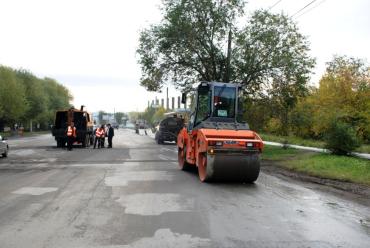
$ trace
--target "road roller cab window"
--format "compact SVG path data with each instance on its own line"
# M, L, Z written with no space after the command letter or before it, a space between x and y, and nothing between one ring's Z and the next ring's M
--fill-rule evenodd
M198 125L201 122L207 119L210 115L211 110L210 106L211 92L209 89L209 85L205 86L199 87L198 92L198 96L197 113L195 119L195 124L194 126Z
M216 117L229 118L234 118L235 116L236 91L235 87L227 87L226 84L223 86L215 86L214 89L214 97L213 102L214 108L212 117Z

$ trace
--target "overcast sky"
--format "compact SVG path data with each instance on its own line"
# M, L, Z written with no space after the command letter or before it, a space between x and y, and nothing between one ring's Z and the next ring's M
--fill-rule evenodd
M159 7L161 0L107 0L103 1L85 0L0 0L0 64L16 68L25 68L40 77L53 77L70 89L74 97L74 104L78 106L84 103L90 111L104 110L109 112L118 111L131 111L144 110L148 101L155 97L162 98L164 94L147 93L143 87L139 86L140 70L135 53L138 43L139 32L150 24L159 22L161 18ZM366 59L370 63L370 0L318 0L294 17L302 33L310 38L312 56L317 57L317 65L312 80L316 84L325 69L325 62L330 61L334 54L347 55ZM269 8L277 3L270 11L283 12L292 16L313 0L250 0L246 7L248 12L260 8ZM171 97L179 94L170 89Z

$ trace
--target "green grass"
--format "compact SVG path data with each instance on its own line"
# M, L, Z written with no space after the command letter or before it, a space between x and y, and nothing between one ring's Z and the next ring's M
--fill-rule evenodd
M262 159L271 160L280 160L295 156L300 153L300 151L292 148L284 149L281 147L266 145L265 146L262 155Z
M335 179L345 181L370 185L370 161L362 159L350 157L340 156L325 154L315 154L305 158L303 157L296 159L284 162L284 166L288 168L296 171L323 178Z
M304 146L321 148L325 148L325 142L320 140L309 139L305 139L298 137L290 135L291 136L282 136L264 133L259 133L259 134L263 140L282 143L286 142L289 144L299 145ZM370 144L365 144L355 150L356 152L365 153L370 153Z
M370 187L370 160L351 157L309 152L291 148L287 149L284 149L280 147L266 145L262 155L262 159L275 161L278 166L320 178L326 178L357 183L369 185Z
M271 141L275 142L284 143L286 140L288 144L292 144L306 146L322 148L324 148L325 144L325 142L318 140L308 139L304 139L299 137L293 136L280 136L271 134L263 133L260 134L262 139L267 141Z

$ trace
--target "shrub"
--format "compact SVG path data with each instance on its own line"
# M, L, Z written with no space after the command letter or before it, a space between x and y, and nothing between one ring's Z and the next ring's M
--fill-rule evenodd
M271 118L267 123L267 129L266 131L273 134L278 134L278 135L282 134L282 125L281 121L277 118Z
M335 120L331 122L331 123L325 134L324 138L326 143L326 148L330 150L332 153L340 155L347 155L353 151L361 145L359 140L356 134L356 132L351 126L346 123L342 121Z

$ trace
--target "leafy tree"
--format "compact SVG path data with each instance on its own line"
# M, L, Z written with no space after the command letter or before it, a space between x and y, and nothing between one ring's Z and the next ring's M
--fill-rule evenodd
M46 112L47 108L47 96L42 86L41 80L36 77L30 73L24 70L15 71L18 79L23 85L25 90L25 94L27 103L27 110L23 117L24 121L30 121L31 124L32 121L39 120L42 115Z
M261 93L264 86L276 91L280 91L280 95L287 94L287 101L291 101L291 91L300 92L305 91L306 85L309 78L309 74L314 66L314 61L308 54L309 48L309 44L306 38L301 34L293 21L287 16L283 14L272 14L264 10L259 10L254 12L252 16L245 27L237 32L232 58L232 65L234 73L232 79L235 81L242 82L244 87L249 93Z
M164 115L166 112L165 108L161 107L159 107L156 111L153 117L152 121L153 123L157 123L161 121L164 117Z
M266 126L268 126L269 119L273 117L273 111L271 106L271 102L269 98L265 97L266 98L247 98L245 102L244 103L244 110L245 108L243 119L246 120L252 130L261 131L267 131L267 133L270 129Z
M42 128L48 128L54 118L55 110L62 109L69 107L69 103L72 97L68 89L52 79L48 78L42 79L38 78L31 73L24 70L14 70L8 67L0 66L0 126L3 126L4 124L11 125L15 123L27 123L31 120L40 123Z
M147 108L146 109L142 115L142 118L148 122L146 123L148 123L152 125L154 124L154 120L153 120L156 110L155 108L149 107Z
M190 88L192 84L200 80L215 81L222 81L226 78L227 60L225 45L227 42L228 34L230 29L235 29L234 22L236 17L243 13L244 1L240 0L223 1L209 0L200 0L196 1L188 0L163 0L163 6L164 15L162 22L157 25L153 25L149 28L141 32L139 47L137 51L143 74L141 81L141 85L151 91L158 91L167 80L171 80L178 86L185 88Z
M297 28L290 18L282 14L271 14L266 11L256 11L252 16L245 27L240 29L235 25L237 17L242 16L243 12L244 0L227 1L205 0L194 1L188 0L165 0L163 9L164 15L162 22L141 32L140 43L137 51L142 69L141 85L152 91L158 91L166 81L173 81L176 86L187 89L200 80L211 81L234 81L241 82L249 94L263 93L263 86L270 86L272 81L279 82L273 88L282 91L300 90L304 88L308 79L308 74L315 63L308 55L309 48L306 38L299 33ZM229 32L235 34L229 71L228 69L227 46L230 37ZM292 97L288 96L287 102L292 102ZM275 87L281 85L282 89Z
M344 56L335 56L333 60L328 63L327 71L320 81L320 86L317 93L314 97L315 111L313 116L314 120L314 131L318 134L328 132L331 123L333 119L338 119L343 122L354 128L359 137L366 140L370 141L370 68L361 60Z
M25 91L23 86L17 79L16 74L11 68L0 66L0 122L10 124L14 123L20 119L24 115L27 110L26 100L25 95Z
M305 138L319 138L315 134L313 130L314 120L313 116L316 108L312 94L316 94L315 93L317 89L312 89L312 93L308 96L299 98L297 103L294 109L290 112L291 130L294 135Z
M309 74L314 65L314 60L308 56L309 44L305 37L300 34L298 29L291 19L283 14L272 14L263 10L258 10L253 14L248 23L236 36L236 44L233 51L233 62L234 80L241 82L243 87L248 95L255 99L259 98L267 100L272 108L273 118L268 123L268 131L272 128L276 133L288 135L290 128L289 114L297 102L298 98L306 95L307 91L307 85L309 78Z
M55 111L71 107L70 102L73 98L71 94L68 89L64 86L60 84L55 80L50 78L45 78L40 80L44 93L46 97L46 111L39 117L41 122L44 123L44 126L49 126L53 121L55 117Z

